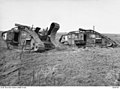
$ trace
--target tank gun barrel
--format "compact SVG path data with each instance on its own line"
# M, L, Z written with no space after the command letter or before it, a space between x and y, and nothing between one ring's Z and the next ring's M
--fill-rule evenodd
M20 27L25 27L30 28L30 26L24 25L19 24L15 23L15 26Z

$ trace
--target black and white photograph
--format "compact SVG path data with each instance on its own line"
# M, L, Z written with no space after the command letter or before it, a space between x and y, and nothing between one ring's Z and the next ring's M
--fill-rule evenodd
M59 86L66 87L112 87L119 88L120 84L120 0L0 0L0 88L13 87L17 86L18 88L22 87L26 88L27 87L61 87Z

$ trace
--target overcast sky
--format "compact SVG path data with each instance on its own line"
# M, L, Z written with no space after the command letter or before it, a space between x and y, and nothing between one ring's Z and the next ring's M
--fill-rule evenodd
M51 22L56 22L60 24L60 27L59 32L68 32L74 30L78 30L79 28L92 29L94 24L94 26L97 28L95 30L102 33L120 33L120 0L0 0L0 30L7 30L13 27L15 23L25 24L26 25L30 25L31 27L32 23L35 27L38 26L42 28L45 28L50 26Z

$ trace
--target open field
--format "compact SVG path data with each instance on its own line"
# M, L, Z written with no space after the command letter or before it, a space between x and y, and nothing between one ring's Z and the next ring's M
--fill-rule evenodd
M52 50L44 52L45 53L39 53L23 52L16 50L7 50L4 42L0 39L0 66L0 86L50 86L107 86L120 85L120 48L100 48L94 47L96 48L84 48L86 49L80 48L81 49L75 48L69 48L61 50L57 49ZM104 34L106 35L120 44L120 35L116 34ZM59 39L61 34L57 34L57 40Z

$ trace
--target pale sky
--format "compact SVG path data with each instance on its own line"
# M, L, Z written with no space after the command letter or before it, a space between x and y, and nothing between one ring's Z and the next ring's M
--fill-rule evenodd
M78 30L79 28L92 29L94 24L95 28L95 30L102 33L120 33L120 0L0 0L0 31L8 30L12 28L12 26L13 28L15 23L23 24L33 26L31 25L42 27L40 28L45 28L50 26L51 22L56 22L60 24L60 27L59 32L66 32Z

